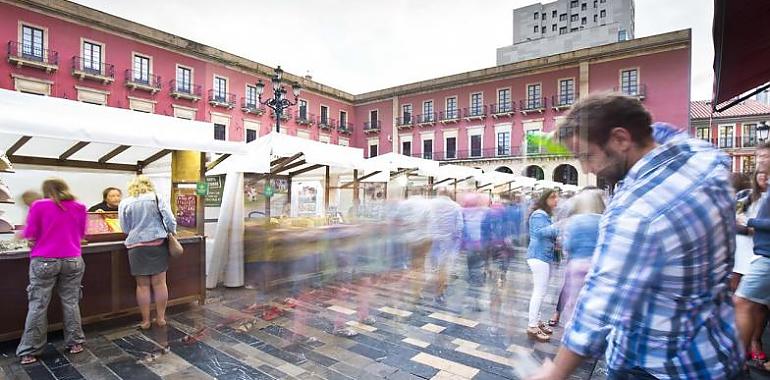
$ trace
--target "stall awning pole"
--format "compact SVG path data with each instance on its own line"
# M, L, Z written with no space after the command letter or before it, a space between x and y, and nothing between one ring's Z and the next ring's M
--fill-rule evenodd
M328 213L330 198L330 167L326 165L325 170L325 177L324 184L325 188L324 199L324 203L325 213Z

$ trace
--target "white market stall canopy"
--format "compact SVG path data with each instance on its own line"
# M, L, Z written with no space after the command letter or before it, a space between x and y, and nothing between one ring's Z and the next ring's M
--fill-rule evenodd
M493 192L498 191L506 191L509 189L515 189L525 187L531 187L535 185L536 181L535 179L528 177L494 171L487 172L474 176L475 179L478 183L478 189L491 189Z
M370 163L385 168L395 175L406 174L417 171L417 174L424 176L432 176L439 167L439 162L432 160L424 159L416 157L407 156L392 152L383 154L365 160Z
M534 188L543 189L556 189L563 190L565 186L565 184L557 182L545 180L538 180L535 184Z
M357 170L370 174L382 170L387 170L386 166L368 162L363 157L363 149L323 143L288 135L272 132L246 145L246 153L229 156L208 171L206 175L218 175L230 173L255 173L292 176L302 174L325 166L346 172Z
M238 153L244 150L246 144L213 140L214 128L213 124L117 108L89 104L65 99L27 94L0 89L0 151L5 152L13 163L22 164L77 167L108 170L137 171L147 165L164 157L175 150L183 150L229 154Z

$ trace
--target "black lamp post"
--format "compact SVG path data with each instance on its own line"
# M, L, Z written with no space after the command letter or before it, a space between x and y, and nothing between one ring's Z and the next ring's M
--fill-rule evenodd
M760 122L756 129L757 132L757 136L760 142L762 143L766 142L770 133L770 126L767 121Z
M265 84L260 79L256 85L257 92L259 99L259 103L268 107L274 111L276 120L276 132L280 132L280 119L285 109L297 104L301 89L301 86L296 82L292 84L292 89L294 97L294 101L293 102L286 98L286 90L282 83L283 70L279 66L274 70L275 74L271 80L273 88L273 97L262 102L262 95L264 91Z

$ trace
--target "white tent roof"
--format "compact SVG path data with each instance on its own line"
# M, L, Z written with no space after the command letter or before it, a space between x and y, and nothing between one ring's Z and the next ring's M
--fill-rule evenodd
M388 169L384 166L369 162L363 158L363 150L361 149L323 143L288 135L272 132L246 145L247 151L243 154L233 155L222 161L219 165L208 171L207 175L213 175L242 172L249 173L270 173L272 160L277 157L292 157L298 154L303 154L297 161L304 160L305 164L293 168L298 171L314 165L322 165L349 171L356 169L366 172Z
M493 187L509 183L513 188L520 187L530 187L535 184L536 180L528 177L494 171L487 172L474 176L481 187L490 183Z
M565 185L561 183L552 181L544 180L538 180L535 184L536 189L537 188L549 188L556 189L554 188L562 189Z
M465 166L449 164L439 166L432 174L436 180L451 179L456 179L461 180L470 177L474 177L483 173L482 169L477 169Z
M25 136L31 137L13 155L27 157L59 159L62 154L77 144L83 145L67 159L80 161L97 162L118 147L123 147L120 153L103 162L107 164L136 164L162 150L188 150L205 152L236 153L243 151L245 147L243 143L218 141L213 139L214 127L212 123L193 121L117 108L94 105L65 99L27 94L0 89L0 150L5 151Z
M420 158L407 156L392 152L390 152L367 159L371 163L376 163L388 167L391 172L396 172L402 169L417 169L421 175L429 176L439 168L439 162Z

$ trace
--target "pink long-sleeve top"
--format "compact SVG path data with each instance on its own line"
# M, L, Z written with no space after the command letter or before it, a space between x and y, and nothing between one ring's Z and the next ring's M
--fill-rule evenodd
M43 199L34 202L30 208L24 232L25 239L35 241L29 257L61 258L76 257L81 256L81 240L85 237L86 227L86 206L76 201L62 201L60 207L50 199Z

